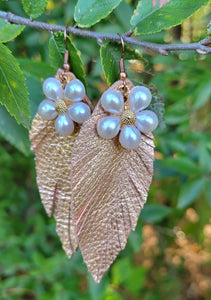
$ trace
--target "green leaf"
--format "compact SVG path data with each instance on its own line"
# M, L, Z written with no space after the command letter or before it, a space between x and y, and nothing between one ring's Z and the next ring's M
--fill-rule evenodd
M158 1L144 0L140 0L135 10L131 19L131 24L134 26L133 31L135 35L153 33L163 30L182 23L182 21L191 16L196 11L203 6L209 3L210 0L199 0L201 1L195 0L190 1L178 0L171 0L167 3L163 5L160 5L161 1L157 0ZM153 2L155 4L153 7Z
M8 24L2 19L0 19L0 42L6 43L7 42L15 38L16 37L23 31L25 27L24 25Z
M210 180L206 180L205 185L205 192L206 198L210 206L211 206L211 181Z
M64 39L64 34L61 32L56 32L51 38L49 42L49 54L51 65L57 68L61 68L63 66L64 54L66 50L65 48ZM78 50L68 36L67 37L67 46L69 53L69 57L70 71L74 73L77 78L82 81L86 88L85 72L84 70L82 61L78 53Z
M90 295L92 300L99 300L101 294L102 295L104 293L105 289L105 278L102 279L100 283L96 283L93 279L89 273L88 275L88 279L89 289Z
M114 12L120 23L122 27L125 32L129 30L130 28L130 19L133 12L131 4L124 1L122 1L118 7L114 10Z
M185 101L180 101L171 105L166 112L165 117L165 122L170 125L180 124L183 122L187 121L189 118L189 114L186 107L186 103L187 99L183 100Z
M141 213L141 219L145 222L149 223L153 223L160 222L161 221L171 213L171 209L168 207L163 205L155 204L147 204L149 205L145 205L144 208Z
M37 79L31 76L24 73L26 78L26 81L29 93L30 108L30 112L31 118L32 120L37 112L38 108L38 107L41 101L44 100L44 96L45 97L42 90L42 84L39 79Z
M211 81L208 74L207 79L204 83L204 80L199 86L197 90L197 95L193 105L194 108L197 109L201 108L209 99L211 95Z
M22 2L23 8L26 14L30 16L30 17L34 19L39 17L40 16L41 16L45 9L47 4L47 0L35 0L37 1L31 0L22 0Z
M123 300L122 296L120 295L118 291L116 291L115 287L112 287L112 286L108 284L104 293L102 293L102 295L97 299L100 300L105 300L105 299L109 300L113 299L111 300Z
M0 135L11 144L24 154L28 156L30 153L30 144L28 136L28 130L23 127L22 125L18 125L14 118L11 116L3 106L0 106Z
M115 263L112 269L112 276L114 285L118 285L116 286L122 285L129 291L134 294L137 294L141 288L144 282L146 275L146 271L145 267L141 266L135 267L131 264L131 262L129 258L123 258Z
M45 79L49 77L53 77L56 73L57 69L44 62L29 60L31 59L18 59L18 61L26 79L26 83L28 88L30 105L30 112L31 118L33 118L37 111L38 106L43 99L44 99L44 95L42 91L42 84Z
M182 186L181 191L179 195L177 207L180 209L182 209L186 207L192 203L198 197L201 192L204 185L204 179L202 178L199 178L195 179L191 179L189 180Z
M78 26L83 27L89 27L95 24L101 20L102 19L106 17L112 12L115 7L117 7L122 0L109 0L105 1L97 0L85 0L87 1L82 0L78 0L78 2L75 8L74 18L77 23Z
M131 231L129 236L128 238L128 242L129 244L132 248L134 252L136 252L140 251L141 245L143 241L142 231L143 225L141 221L139 220L137 224L136 229L135 231Z
M29 109L29 105L28 92L26 86L25 79L22 72L19 67L18 63L12 55L10 51L7 47L0 43L0 80L1 92L0 103L5 105L10 114L16 118L17 122L23 124L25 127L29 127L30 113Z
M163 99L158 92L156 87L155 86L149 87L150 88L152 95L152 99L150 104L148 108L149 109L155 112L158 117L159 123L159 128L165 128L165 123L163 118L165 111L165 109Z
M101 46L100 52L102 65L103 69L107 82L109 86L115 82L119 77L119 64L122 52L122 48L120 44L112 43L107 43L103 46ZM143 60L142 56L135 50L125 45L125 51L124 60L134 59Z
M189 175L197 174L200 172L199 169L195 163L187 157L178 157L174 158L168 158L162 161L165 166L171 167L176 170L180 172L181 173Z
M52 77L56 74L57 68L54 67L44 62L36 61L29 59L18 59L18 60L20 67L24 74L25 75L31 76L43 82L46 78L51 77Z
M210 173L211 171L211 150L210 143L202 142L199 146L199 163L202 169L205 173Z

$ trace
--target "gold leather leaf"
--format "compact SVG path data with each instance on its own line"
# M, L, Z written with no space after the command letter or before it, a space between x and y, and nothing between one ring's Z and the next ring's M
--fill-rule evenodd
M146 200L153 173L154 146L152 133L147 136L142 135L142 141L137 150L129 150L122 148L117 137L111 140L102 139L97 135L96 127L97 121L108 114L103 111L99 101L90 119L84 123L76 140L72 152L72 203L73 221L75 225L75 231L84 260L95 281L100 282L101 278L121 250L125 248L128 236L131 230L135 229L140 212ZM118 89L123 83L123 81L117 81L111 88ZM129 88L133 87L132 83L127 78L126 83Z
M44 119L37 114L36 115L32 123L30 134L31 146L31 150L35 152L36 155L35 160L37 176L37 182L41 198L46 211L49 216L54 215L57 224L56 229L61 241L63 248L69 258L72 254L77 248L77 241L74 232L74 228L71 211L71 193L70 170L72 147L77 135L77 133L67 137L61 136L56 132L54 125L55 120L49 121Z

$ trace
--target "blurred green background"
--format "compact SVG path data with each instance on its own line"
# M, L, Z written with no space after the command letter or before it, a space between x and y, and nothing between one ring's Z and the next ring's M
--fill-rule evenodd
M121 252L99 285L95 284L88 272L79 251L69 260L63 251L58 237L55 231L55 220L48 218L41 203L36 184L36 178L33 155L29 150L29 143L26 130L21 127L8 115L8 124L7 141L2 137L6 134L1 132L0 145L0 300L12 299L69 300L122 300L211 300L211 137L211 57L192 52L171 53L166 57L145 51L144 56L145 61L129 61L126 65L129 76L136 84L143 82L154 88L156 86L165 103L165 127L157 129L155 133L156 153L155 172L147 203L141 215L135 232L130 233L126 249ZM41 71L35 74L29 72L25 59L49 63L48 50L49 33L25 27L24 32L13 41L7 44L15 57L20 59L20 65L27 79L32 117L39 102L43 99L41 83L44 79ZM206 27L211 18L211 5L207 5L180 26L156 34L137 37L144 40L160 43L193 42L206 37ZM81 55L87 75L88 94L95 104L100 95L107 87L100 62L99 47L96 41L77 37L72 37ZM106 19L94 26L93 30L100 32L122 33L129 30L129 18L136 1L123 1L119 7ZM73 14L76 1L48 1L47 10L38 20L50 23L74 25ZM0 9L11 12L25 17L20 1L0 1ZM9 130L17 132L18 142L9 136ZM2 107L0 114L8 114ZM52 67L45 71L52 74ZM16 148L11 145L16 144Z

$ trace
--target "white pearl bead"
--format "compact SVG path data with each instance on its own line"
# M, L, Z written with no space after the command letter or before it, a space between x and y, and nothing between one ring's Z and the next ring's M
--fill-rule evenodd
M124 126L121 131L119 138L120 143L122 146L123 147L127 149L135 149L139 146L141 139L141 134L137 128L135 126L131 125L129 126Z
M76 102L80 101L84 98L85 94L85 88L83 84L80 80L76 79L73 79L66 85L64 93L66 98L72 101Z
M45 119L50 120L55 119L58 114L56 110L55 109L55 105L53 101L45 99L46 100L43 100L40 104L38 108L38 111L39 115Z
M145 108L150 104L152 97L150 90L146 87L142 86L135 86L131 91L129 95L129 105L130 109L134 112L137 112L144 109Z
M118 133L120 129L121 119L120 117L116 116L107 116L109 117L104 117L98 121L97 127L97 131L99 135L100 136L105 139L111 139L115 137Z
M58 116L55 122L55 128L58 133L63 136L68 136L72 134L74 130L74 124L73 122L67 114L62 114Z
M74 104L69 106L68 109L69 116L70 116L72 120L80 124L81 124L87 120L91 114L91 113L90 109L88 105L82 102L77 102L79 103L74 103Z
M62 84L56 78L50 77L45 80L43 84L43 91L46 97L53 100L61 99L63 95L63 91Z
M109 89L103 93L101 99L101 104L104 110L108 112L116 114L120 114L123 112L124 104L124 100L122 95L120 91L112 89Z
M140 112L136 114L136 125L140 131L144 133L148 133L151 132L157 128L159 121L157 116L153 111L147 110Z

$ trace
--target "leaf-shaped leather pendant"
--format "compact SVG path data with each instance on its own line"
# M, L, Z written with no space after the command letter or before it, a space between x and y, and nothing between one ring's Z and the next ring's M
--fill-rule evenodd
M70 175L72 147L79 130L79 125L77 125L77 117L81 121L80 109L82 106L82 116L84 119L84 109L90 114L88 105L90 102L86 95L84 97L85 89L83 91L83 103L79 101L74 102L74 98L79 97L74 90L73 84L76 85L76 89L81 87L82 83L77 80L72 72L65 72L61 69L59 69L55 78L48 78L44 83L43 88L47 99L41 102L38 112L33 120L30 133L31 149L36 155L35 159L37 178L37 182L41 198L46 211L49 216L53 215L56 220L56 229L62 243L63 248L69 258L76 249L78 245L76 237L74 233L74 228L71 211L71 186ZM65 116L65 123L68 119L72 129L71 133L67 135L66 127L64 128L59 124L59 129L63 135L57 132L56 123L59 118ZM73 100L67 100L69 94ZM45 117L49 118L49 114L52 119L48 121ZM73 111L72 107L76 107L78 109ZM68 108L71 108L71 114L70 116ZM65 89L62 82L65 81ZM72 84L69 89L68 83ZM74 119L69 119L72 115ZM64 95L66 91L67 96Z
M72 203L73 221L75 225L75 231L84 260L95 281L99 282L104 273L109 267L120 251L125 248L128 236L131 230L135 229L140 212L147 198L149 187L152 179L153 169L154 149L153 136L151 133L143 135L141 142L137 149L133 150L129 150L122 147L119 142L118 136L112 139L104 139L99 136L96 129L98 121L102 118L108 115L103 109L99 101L91 117L84 123L76 140L72 152ZM125 83L131 89L133 86L130 80L126 79L124 82L120 80L110 87L117 90Z
M31 150L36 152L35 160L37 177L37 182L42 202L48 215L49 216L54 215L56 222L56 228L64 249L69 258L77 248L77 242L74 233L74 228L71 215L71 209L70 205L71 193L69 174L70 174L70 164L72 148L74 142L77 135L77 133L67 137L61 136L56 132L54 125L54 121L50 120L50 121L44 119L37 114L36 115L32 123L30 134L31 146Z

